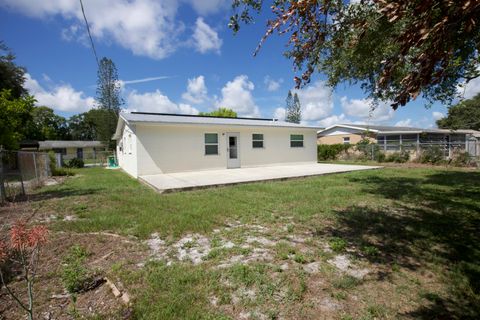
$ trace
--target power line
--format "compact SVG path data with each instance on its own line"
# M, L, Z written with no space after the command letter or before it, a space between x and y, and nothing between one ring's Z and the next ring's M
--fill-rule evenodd
M92 48L97 64L98 67L100 67L99 61L94 44L91 34L88 22L86 17L82 0L79 0L80 2L82 12L85 22L87 30L90 40Z

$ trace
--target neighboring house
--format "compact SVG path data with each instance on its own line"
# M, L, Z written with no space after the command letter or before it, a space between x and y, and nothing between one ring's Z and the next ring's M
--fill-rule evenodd
M297 124L278 121L274 119L232 118L152 113L132 112L133 113L121 113L113 139L117 141L117 155L119 166L134 177L145 175L176 172L260 166L284 163L307 162L317 162L317 150L316 136L318 128Z
M367 137L372 142L378 144L380 148L387 152L389 151L410 150L416 151L427 146L437 145L448 151L448 157L454 149L461 149L466 150L472 155L480 156L480 132L473 130L425 129L420 128L387 126L369 125L341 124L336 124L318 132L318 144L354 144Z
M20 144L21 150L33 150L47 152L51 151L62 154L64 160L67 160L75 158L85 159L87 158L91 159L95 159L98 154L102 152L106 151L106 145L99 141L79 141L57 140L47 140L45 141L25 141Z

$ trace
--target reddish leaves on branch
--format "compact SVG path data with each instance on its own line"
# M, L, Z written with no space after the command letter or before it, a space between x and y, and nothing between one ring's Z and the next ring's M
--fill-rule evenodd
M0 262L5 261L8 257L10 249L11 250L23 252L28 251L32 251L36 249L47 241L48 229L44 226L34 226L29 229L24 221L18 221L11 227L10 232L10 241L8 245L4 242L0 240Z

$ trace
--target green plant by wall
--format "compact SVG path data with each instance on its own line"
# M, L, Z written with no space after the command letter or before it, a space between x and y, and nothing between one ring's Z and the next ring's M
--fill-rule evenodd
M402 150L404 151L396 152L392 153L387 155L385 159L386 162L405 163L410 159L410 154L408 151Z
M441 163L444 159L444 151L439 147L441 146L430 146L422 151L419 160L422 163L426 163L437 164Z
M347 151L353 146L349 144L335 144L329 145L325 144L321 144L317 146L317 157L319 161L331 160L335 160L341 153Z
M76 158L72 158L68 163L68 167L71 168L83 168L84 166L84 161L82 159Z

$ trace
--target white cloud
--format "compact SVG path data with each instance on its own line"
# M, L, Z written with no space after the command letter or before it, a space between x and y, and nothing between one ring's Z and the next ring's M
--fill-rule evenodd
M167 96L162 94L159 90L152 92L138 93L135 89L128 94L126 101L126 106L127 110L132 111L156 112L167 113L194 114L198 114L198 110L195 108L187 104L177 104L171 101Z
M341 113L343 114L337 115L333 115L317 121L317 124L322 127L326 128L333 125L337 124L346 123L351 123L351 121L347 120L345 114Z
M201 53L205 53L209 51L212 51L218 54L220 53L220 49L222 45L222 41L219 37L217 32L208 25L204 21L202 17L197 18L193 36L194 46L197 51Z
M154 77L149 77L137 79L129 80L119 80L122 84L123 85L130 84L134 84L148 82L160 80L168 79L171 77L167 76L158 76Z
M434 111L433 113L432 111L432 116L434 120L438 120L446 116L444 114L440 112Z
M97 0L84 2L85 10L93 37L97 40L112 41L127 49L131 50L134 54L159 59L163 58L175 51L179 44L178 36L184 31L183 23L178 22L175 18L178 6L178 1L170 0ZM85 38L85 27L79 2L71 0L44 0L40 1L22 0L3 0L0 5L33 17L42 18L47 18L58 15L67 20L72 22L72 26L65 29L61 34L64 39Z
M281 120L279 121L284 121L286 116L286 109L284 108L279 107L275 109L273 117L276 119Z
M194 104L200 104L208 100L208 93L207 88L205 84L205 80L203 74L195 78L188 79L187 91L182 94L182 98L187 101Z
M283 82L283 80L284 79L280 78L277 80L275 80L271 78L267 75L264 79L264 83L266 86L267 90L271 92L276 91L280 88L280 86Z
M341 102L342 108L347 115L356 117L360 118L365 121L379 122L383 122L392 119L394 115L394 111L388 103L381 102L378 106L373 107L373 101L370 99L349 99L345 96L341 98Z
M459 88L460 93L465 99L469 99L472 98L478 94L480 94L480 77L479 77L472 80L466 84L461 88Z
M201 15L205 15L218 12L219 11L227 7L228 1L224 0L188 0L197 13Z
M260 112L259 108L255 103L252 94L253 89L254 91L254 84L250 81L246 75L241 75L236 77L231 81L227 82L227 84L221 89L222 96L221 100L216 102L216 106L219 108L221 107L230 108L237 112L240 116L255 117L260 116Z
M26 80L24 85L27 90L34 96L37 101L36 105L42 105L47 106L57 111L74 112L84 112L94 107L95 102L94 98L87 96L81 91L77 91L68 84L54 85L52 90L47 90L40 85L37 80L33 79L30 74L26 73L25 76Z
M412 125L412 121L409 117L408 119L401 120L397 122L396 122L394 126L399 127L410 127L414 126Z
M293 93L297 93L301 104L301 111L302 121L316 121L329 116L332 112L334 106L332 96L332 90L326 85L324 81L316 81L316 82L300 90L294 90Z

